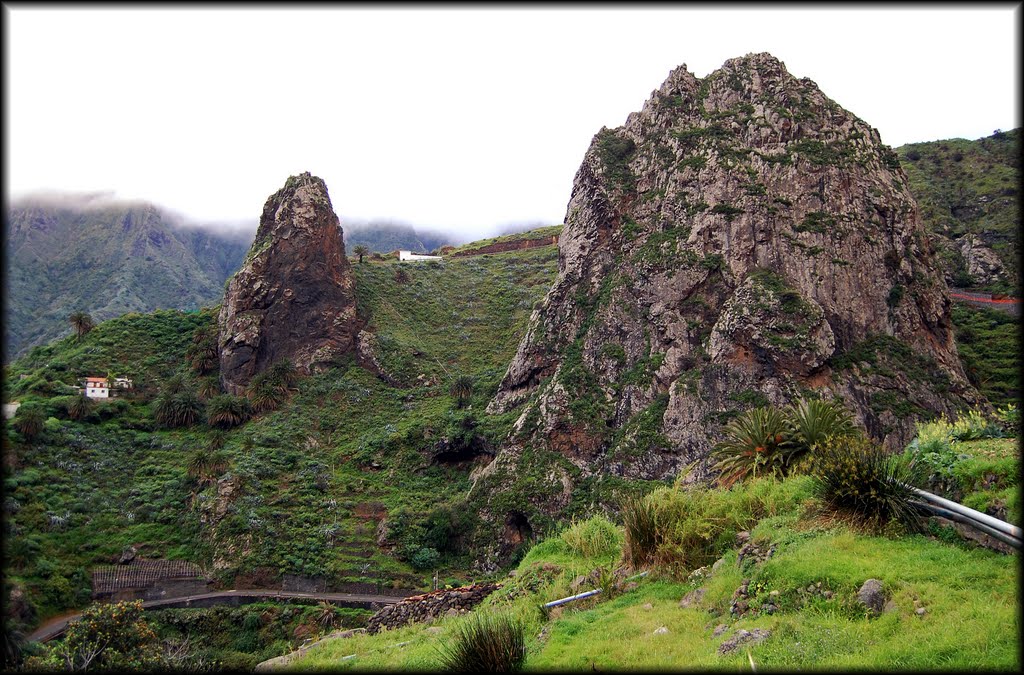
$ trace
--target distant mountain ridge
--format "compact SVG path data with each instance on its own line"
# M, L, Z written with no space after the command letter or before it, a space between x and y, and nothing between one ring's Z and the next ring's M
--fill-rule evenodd
M76 311L88 312L97 323L129 312L147 312L164 308L189 310L219 303L228 277L238 268L252 240L252 232L220 230L182 225L175 216L149 203L109 202L94 205L85 200L24 199L10 204L4 216L4 234L6 254L4 357L6 362L35 345L42 344L69 333L68 315Z
M427 253L441 247L456 243L453 237L445 233L418 229L408 224L382 221L358 222L349 222L342 219L342 223L346 250L351 256L355 247L361 245L366 246L370 252L381 253L388 253L395 250L408 250L419 253Z

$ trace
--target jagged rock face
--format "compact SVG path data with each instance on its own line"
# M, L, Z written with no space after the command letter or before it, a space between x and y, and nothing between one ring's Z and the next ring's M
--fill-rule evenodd
M701 81L681 66L620 129L602 129L595 137L576 176L559 249L559 275L531 324L488 410L507 411L526 403L505 453L513 456L527 447L558 451L583 472L658 479L688 471L695 477L727 418L756 405L782 404L809 393L842 398L872 435L893 449L910 440L917 418L978 402L976 393L967 383L953 342L947 293L895 154L881 143L878 132L825 96L811 80L791 77L781 62L766 53L731 60Z
M241 393L252 378L278 361L288 359L299 371L308 373L352 350L358 330L355 305L353 275L345 254L341 228L322 179L304 173L289 178L284 187L266 201L253 245L242 267L229 282L219 317L219 341L222 384L229 393Z

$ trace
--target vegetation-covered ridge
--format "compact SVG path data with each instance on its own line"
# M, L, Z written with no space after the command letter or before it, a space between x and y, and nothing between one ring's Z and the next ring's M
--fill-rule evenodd
M993 135L976 140L956 139L907 144L896 150L920 210L922 219L932 239L947 280L956 286L1020 296L1019 256L1020 218L1020 129L1008 131L996 131ZM994 262L988 258L990 252L995 254Z
M68 334L67 316L82 310L99 322L130 312L148 312L159 309L194 310L220 301L226 279L238 268L252 239L251 232L232 232L198 227L182 227L160 209L146 204L113 204L106 206L76 206L75 202L26 201L10 204L4 215L5 260L5 363L35 346Z

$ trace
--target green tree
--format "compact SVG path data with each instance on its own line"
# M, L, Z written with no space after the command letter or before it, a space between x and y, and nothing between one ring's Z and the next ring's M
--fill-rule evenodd
M368 254L369 254L369 250L367 246L361 244L354 246L353 252L358 256L360 265L363 263L363 257Z
M29 657L25 662L28 669L65 670L153 670L162 664L160 641L144 619L142 601L112 603L93 604L82 613L79 620L69 623L63 640L47 644L42 655Z
M19 432L27 441L33 441L39 437L43 430L46 418L41 409L34 406L23 406L19 408L15 417L12 423L13 428Z
M82 395L80 396L75 396L70 402L67 407L67 411L69 418L76 421L80 421L86 418L93 410L95 406L94 402L88 397Z
M80 311L76 311L69 316L68 319L74 328L77 338L80 339L94 328L94 323L92 317L87 313Z
M248 420L251 413L251 408L247 398L225 394L212 398L207 405L207 419L210 426L226 429L237 426Z
M166 381L154 403L153 409L154 417L159 424L169 428L190 426L198 422L202 417L203 405L195 392L181 375L174 375Z

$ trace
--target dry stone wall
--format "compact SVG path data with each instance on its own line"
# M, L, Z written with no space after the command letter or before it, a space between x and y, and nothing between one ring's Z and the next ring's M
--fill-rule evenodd
M397 604L384 607L370 618L367 625L367 633L374 634L383 628L394 629L410 623L427 621L445 616L468 612L481 602L491 593L501 586L497 583L481 583L459 588L442 590L410 597Z

